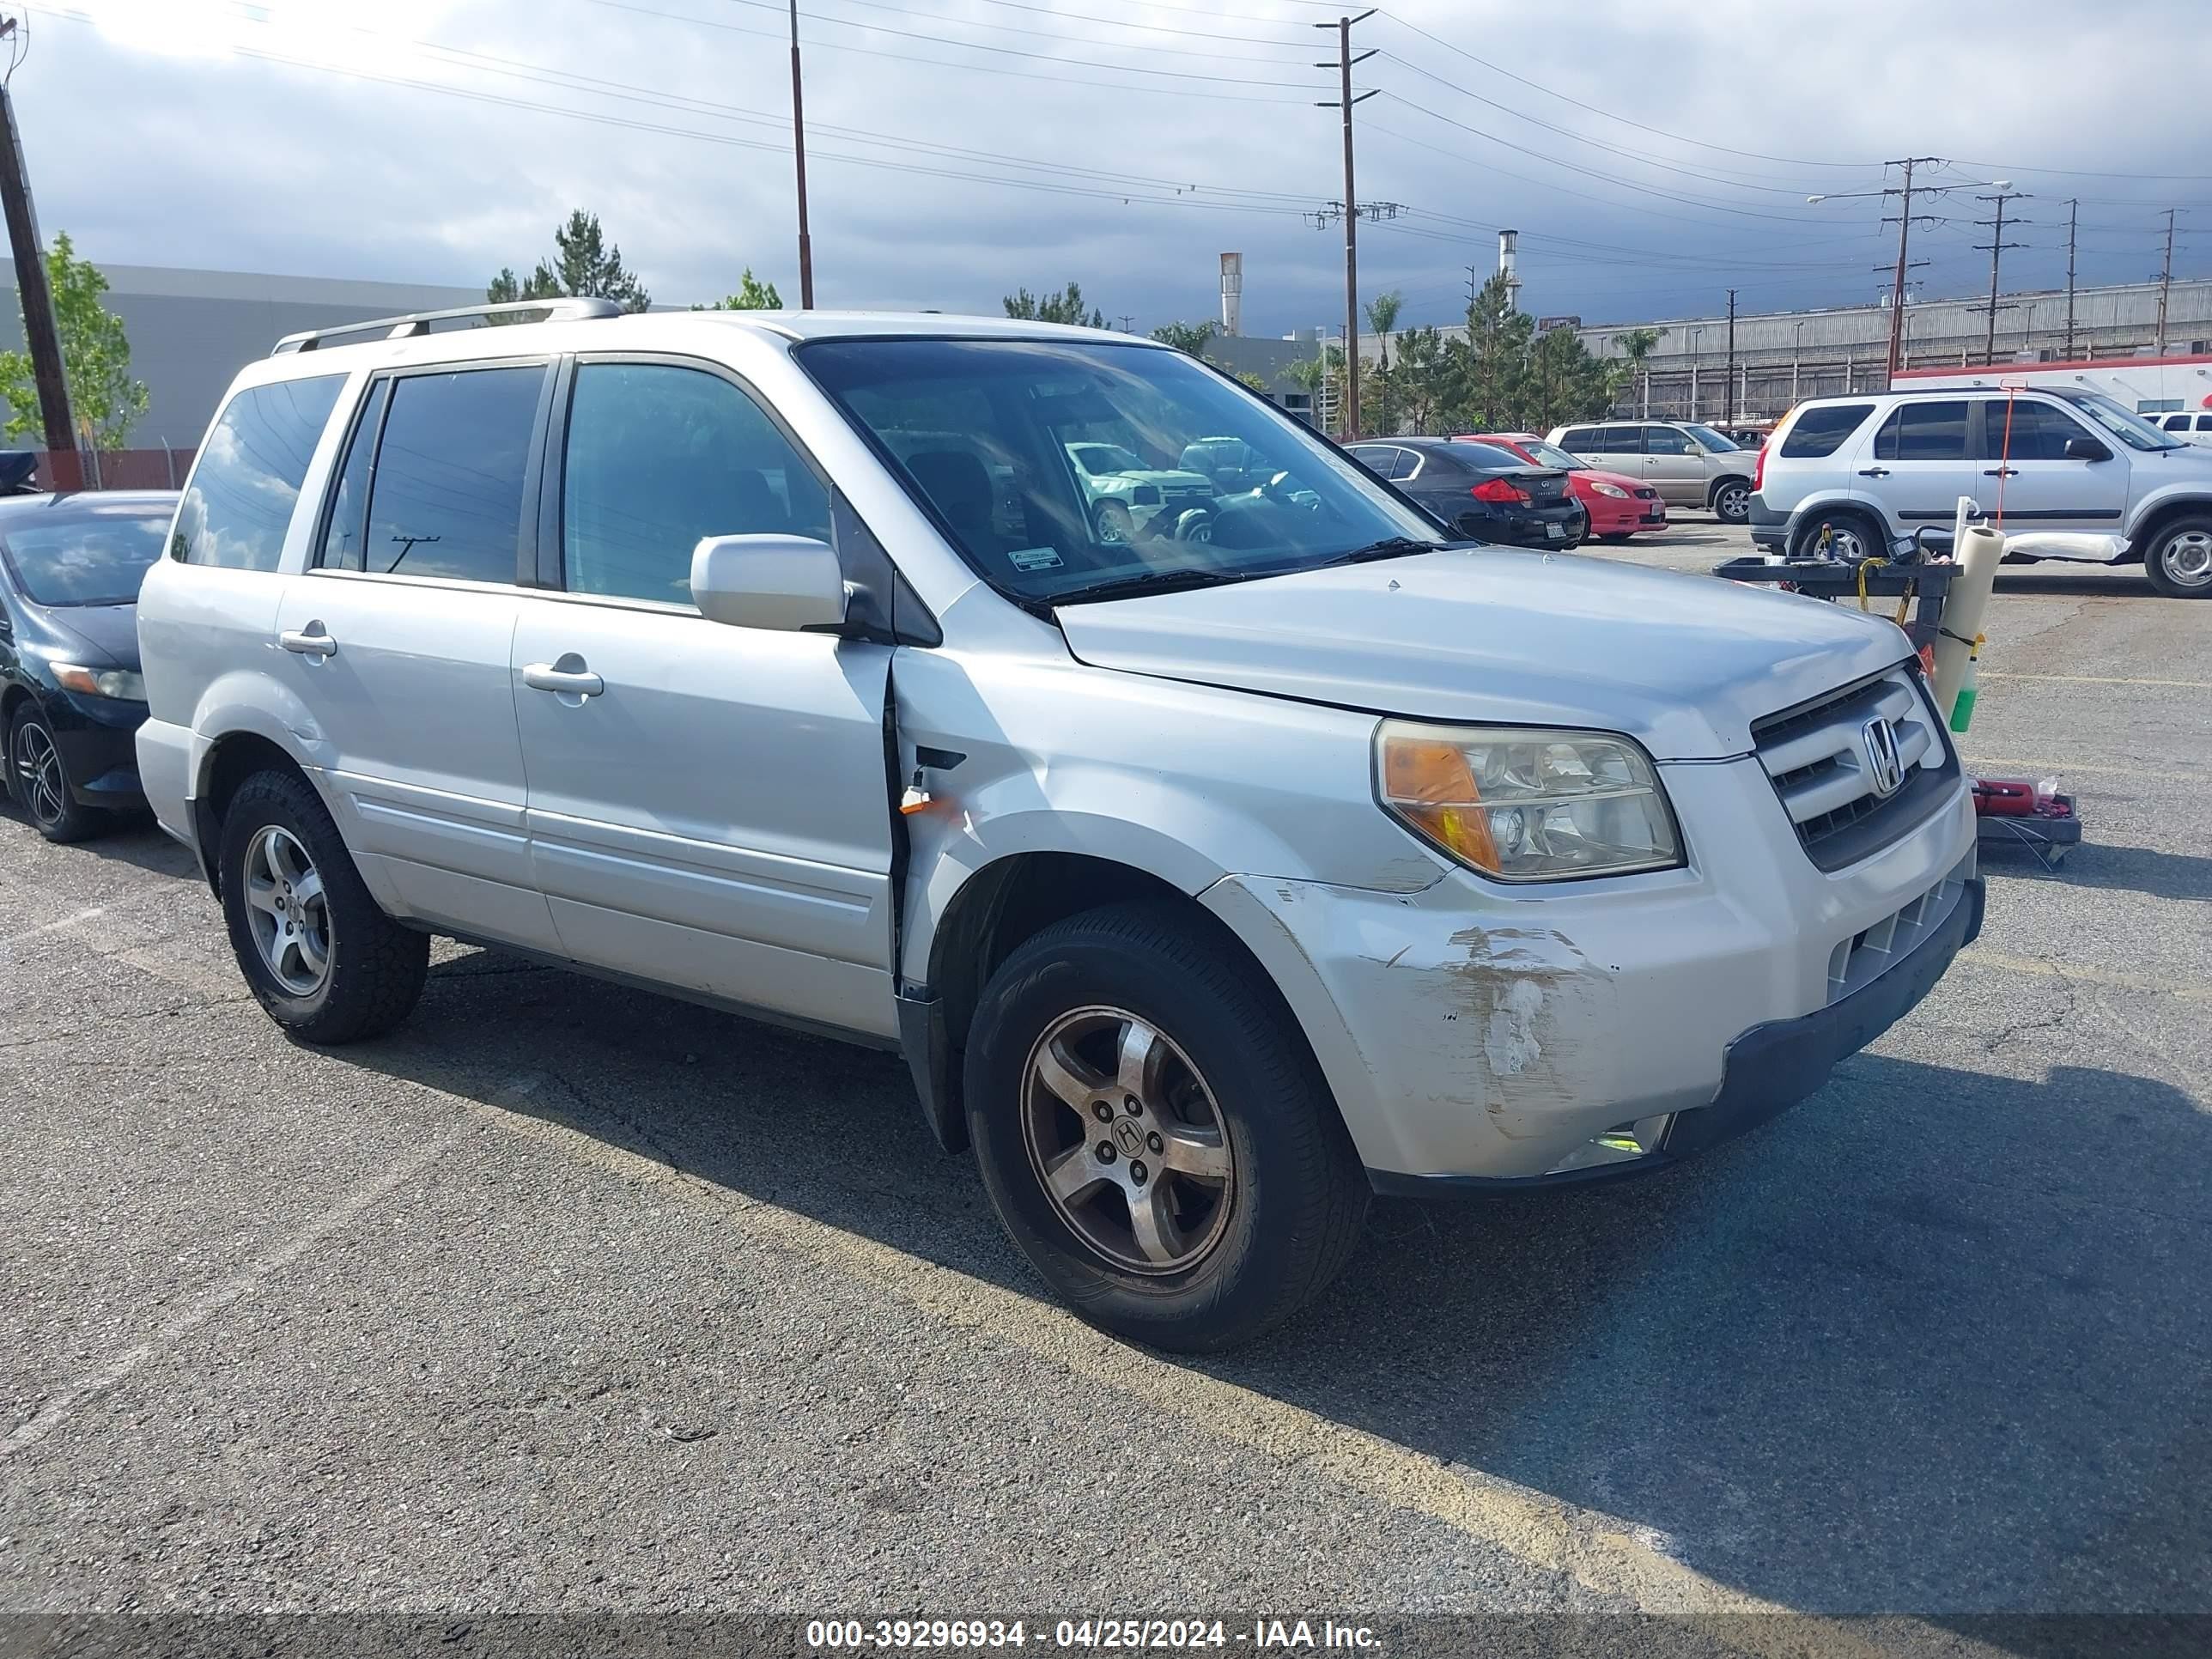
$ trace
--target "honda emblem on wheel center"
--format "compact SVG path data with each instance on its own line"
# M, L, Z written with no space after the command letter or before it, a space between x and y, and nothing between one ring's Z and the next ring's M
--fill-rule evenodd
M1862 743L1868 763L1869 781L1877 796L1886 798L1896 793L1904 781L1904 768L1897 742L1894 726L1889 720L1879 717L1866 723L1862 731Z
M1125 1153L1133 1158L1144 1151L1143 1133L1133 1120L1124 1118L1116 1126L1115 1137Z

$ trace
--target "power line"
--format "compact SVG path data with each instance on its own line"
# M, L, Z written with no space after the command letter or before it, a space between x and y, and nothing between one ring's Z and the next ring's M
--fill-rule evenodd
M1188 38L1262 45L1301 53L1310 49L1301 41L1211 30L1187 29L1122 18L1110 18L1058 9L1019 0L988 0L991 3L1070 21L1094 23L1115 28L1132 29ZM843 3L861 5L942 22L1084 44L1104 44L1054 32L971 18L949 18L939 14L889 3L889 0L843 0ZM1170 49L1146 47L1147 51Z
M1629 180L1551 155L1479 129L1416 103L1385 88L1382 93L1395 102L1443 124L1557 167L1560 167L1638 192L1738 216L1799 224L1816 222L1804 216L1774 214L1711 202ZM601 0L601 3L613 3L615 0Z

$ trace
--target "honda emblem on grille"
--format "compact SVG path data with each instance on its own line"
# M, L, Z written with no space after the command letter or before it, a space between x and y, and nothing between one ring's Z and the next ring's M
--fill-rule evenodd
M1868 764L1868 777L1875 795L1885 798L1895 793L1904 782L1904 768L1897 742L1894 726L1887 718L1876 718L1866 723L1862 731L1862 744Z

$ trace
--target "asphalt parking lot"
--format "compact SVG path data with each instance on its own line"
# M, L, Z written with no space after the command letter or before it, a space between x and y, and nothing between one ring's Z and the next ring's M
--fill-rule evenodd
M0 1608L208 1611L775 1609L791 1613L1567 1608L1910 1613L1956 1635L1980 1612L2212 1612L2212 605L2157 599L2138 574L2039 568L2002 574L1969 759L1988 771L2057 775L2081 799L2087 842L2056 872L2024 854L1992 864L1987 930L1924 1006L1810 1101L1758 1133L1640 1183L1470 1207L1379 1203L1354 1264L1317 1312L1261 1347L1200 1364L1158 1358L1094 1334L1048 1302L992 1221L971 1164L932 1149L899 1062L482 952L441 947L421 1009L395 1037L336 1054L290 1046L247 998L187 856L149 827L74 848L46 846L11 809L0 817ZM1694 519L1625 556L1694 572L1747 544Z

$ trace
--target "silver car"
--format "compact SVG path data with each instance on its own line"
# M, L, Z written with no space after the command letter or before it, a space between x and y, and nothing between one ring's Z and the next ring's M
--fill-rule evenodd
M1748 520L1757 452L1700 422L1656 421L1612 421L1555 428L1547 441L1595 467L1635 477L1656 489L1668 506L1709 509L1727 524L1742 524Z
M164 828L198 853L252 993L298 1039L337 1044L391 1029L422 993L430 934L461 939L903 1054L930 1129L948 1149L973 1145L998 1215L1047 1282L1086 1320L1169 1349L1218 1348L1287 1318L1351 1256L1370 1194L1513 1191L1657 1169L1771 1116L1917 1003L1980 924L1972 812L1958 762L1901 635L1854 610L1544 551L1466 545L1303 425L1178 351L1090 330L937 316L648 313L566 301L481 322L477 313L298 339L241 373L205 441L138 613L150 717L137 738L143 783ZM1218 500L1210 542L1100 538L1068 445L1122 422L1159 453L1234 440L1262 483Z

